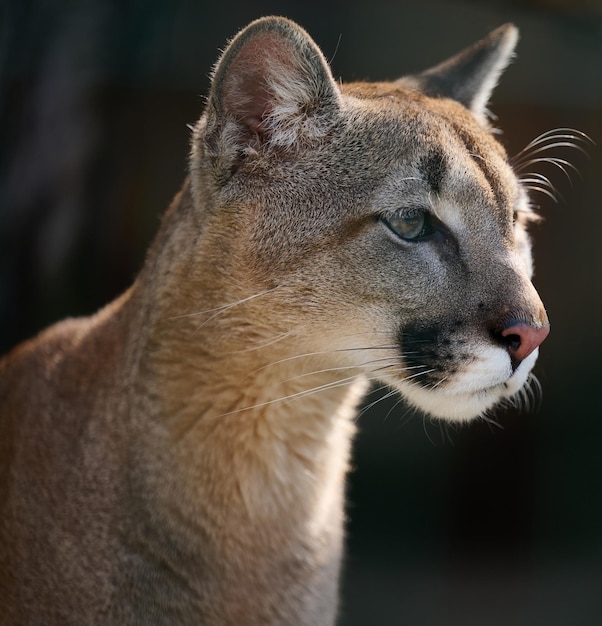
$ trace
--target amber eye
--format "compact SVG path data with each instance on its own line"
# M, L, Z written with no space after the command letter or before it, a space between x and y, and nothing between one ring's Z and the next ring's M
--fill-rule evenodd
M416 241L426 237L434 232L429 215L426 211L417 210L409 213L401 213L381 218L392 232L401 238L407 241Z

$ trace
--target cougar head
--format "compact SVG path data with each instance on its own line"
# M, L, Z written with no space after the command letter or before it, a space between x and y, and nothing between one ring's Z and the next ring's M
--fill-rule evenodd
M207 214L207 230L223 228L225 215L230 231L220 234L229 278L243 293L270 292L261 305L261 325L298 335L298 354L322 353L325 366L356 371L395 387L414 405L432 416L464 421L482 414L504 398L512 398L525 386L549 327L545 309L531 282L532 260L526 225L533 218L525 191L488 125L485 107L498 77L509 61L518 35L513 25L502 26L482 41L433 69L392 82L337 84L319 48L300 27L282 18L265 18L250 25L233 40L216 67L207 109L194 132L191 174L196 207Z

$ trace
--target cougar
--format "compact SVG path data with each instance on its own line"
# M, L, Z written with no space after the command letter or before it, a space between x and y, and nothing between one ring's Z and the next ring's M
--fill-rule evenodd
M137 279L127 292L90 318L65 320L11 351L0 363L0 623L54 625L327 625L335 623L343 542L345 480L358 403L371 380L393 387L414 407L433 417L464 423L521 394L549 328L546 312L531 281L532 259L526 227L534 217L525 188L492 130L486 108L494 85L513 54L518 30L509 23L435 68L390 82L339 84L316 44L302 28L285 18L271 17L252 22L232 40L216 65L204 113L193 129L189 176L167 212Z

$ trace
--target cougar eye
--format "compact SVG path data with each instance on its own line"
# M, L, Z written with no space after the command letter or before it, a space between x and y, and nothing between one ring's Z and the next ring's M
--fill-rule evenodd
M392 232L401 238L407 241L414 241L419 240L433 233L434 231L429 214L424 211L416 211L409 213L399 213L392 216L382 217L383 221Z

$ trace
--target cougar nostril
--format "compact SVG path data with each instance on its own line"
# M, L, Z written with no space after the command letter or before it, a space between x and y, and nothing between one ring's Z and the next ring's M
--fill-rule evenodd
M503 343L508 351L514 364L516 366L533 352L545 339L548 335L550 329L549 325L537 326L522 322L518 322L508 326L500 333Z
M507 348L511 352L515 352L519 350L521 344L521 340L520 335L516 334L510 334L502 338Z

